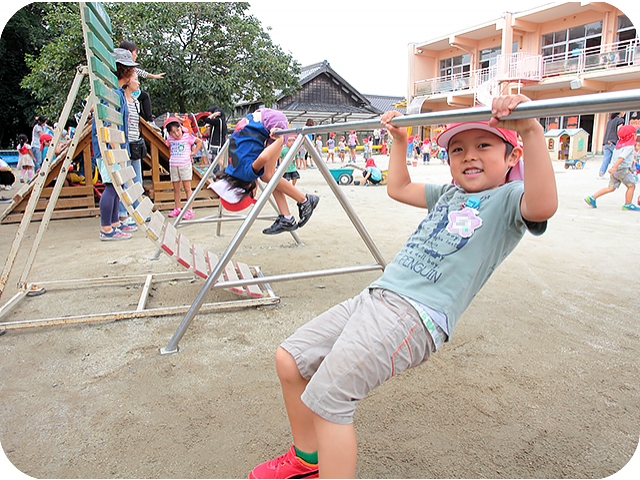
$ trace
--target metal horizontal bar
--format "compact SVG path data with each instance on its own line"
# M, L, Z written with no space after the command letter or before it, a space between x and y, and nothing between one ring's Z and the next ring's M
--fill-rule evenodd
M366 272L376 270L383 270L383 266L379 264L371 264L367 265L321 270L274 275L250 278L231 281L224 281L213 284L212 288L226 288L273 282L296 280L326 276L331 276L341 274L346 274Z
M634 89L617 92L602 93L532 101L520 104L513 110L509 117L511 119L536 118L554 115L554 116L603 113L640 110L640 89ZM431 112L397 117L391 122L393 126L401 127L442 124L460 122L486 121L492 117L491 108L485 106L437 112ZM288 129L276 131L275 135L318 133L327 133L339 130L369 130L384 127L378 119Z

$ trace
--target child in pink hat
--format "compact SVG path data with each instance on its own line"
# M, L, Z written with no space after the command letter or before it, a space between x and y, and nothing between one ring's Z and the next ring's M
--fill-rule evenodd
M592 195L585 198L585 202L593 208L597 208L596 199L602 196L613 192L623 184L628 188L625 194L625 203L622 207L622 210L629 211L640 211L640 206L633 204L633 197L638 179L637 175L632 169L636 154L635 150L636 136L636 127L631 125L624 125L618 129L618 141L612 156L613 165L609 169L610 178L608 186L599 190Z
M310 321L282 343L276 354L276 370L280 380L294 444L285 454L255 467L248 478L353 478L356 472L357 446L353 417L357 404L373 389L404 370L423 364L451 337L458 320L481 288L528 231L536 235L542 234L558 205L554 172L547 150L542 126L534 119L509 120L508 115L518 104L529 99L521 95L494 98L492 119L487 123L470 123L451 126L439 137L439 144L448 149L450 170L456 183L428 184L413 182L406 166L407 130L391 123L398 112L386 112L381 121L393 138L387 183L388 195L403 204L428 209L427 215L380 277L354 298L346 300ZM524 181L507 181L508 172L523 156L523 147L517 145L514 129L524 140ZM430 386L426 383L425 396Z

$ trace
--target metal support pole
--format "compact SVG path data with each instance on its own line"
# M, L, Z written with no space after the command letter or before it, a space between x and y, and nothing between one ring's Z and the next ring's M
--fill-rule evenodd
M294 160L295 154L300 147L304 137L298 136L293 145L271 179L241 226L231 241L229 245L208 277L203 287L181 323L166 347L160 350L162 354L176 353L178 350L178 343L184 334L202 305L206 294L211 288L217 278L219 278L226 265L227 265L275 189L279 181L283 176L290 162Z
M542 100L535 100L520 104L509 114L509 119L537 118L552 115L556 116L584 114L603 113L640 110L640 88L626 91L593 94ZM483 121L489 120L492 116L490 107L473 107L462 109L438 112L433 112L397 117L391 122L394 126L401 127L444 124L449 123ZM369 130L384 127L378 118L372 120L358 121L334 124L295 128L277 131L275 135L328 133L337 129L352 130Z

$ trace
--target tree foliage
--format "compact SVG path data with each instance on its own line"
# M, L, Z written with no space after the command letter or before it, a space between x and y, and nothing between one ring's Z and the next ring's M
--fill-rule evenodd
M153 73L166 72L164 79L141 79L142 88L148 91L152 99L154 113L158 115L168 111L193 112L205 110L210 104L218 104L228 111L240 100L261 100L269 106L280 93L292 93L298 86L299 64L274 43L256 18L248 14L248 3L206 2L133 2L104 3L114 29L114 42L116 46L123 40L133 41L140 49L138 60L144 70ZM38 55L27 55L27 63L32 72L22 80L22 86L30 91L43 107L48 115L54 118L61 110L77 67L86 63L82 38L78 3L45 3L45 17L43 21L52 40L44 46Z
M43 15L42 4L32 3L19 11L9 19L3 30L0 40L0 87L0 110L3 114L0 118L0 144L9 146L21 132L29 135L33 117L38 114L36 100L20 87L20 80L30 72L24 60L25 53L36 54L48 39L47 31L41 21Z

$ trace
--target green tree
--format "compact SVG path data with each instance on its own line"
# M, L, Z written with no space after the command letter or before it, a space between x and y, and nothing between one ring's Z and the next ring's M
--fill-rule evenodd
M104 3L114 28L114 44L118 44L123 40L133 41L140 49L138 60L144 69L153 73L166 72L165 78L158 80L142 80L142 87L150 93L155 114L161 114L167 111L192 112L201 111L215 103L229 111L240 99L251 100L261 99L268 105L276 99L279 93L290 93L298 87L299 64L274 43L256 18L248 14L248 3L191 3L187 2L161 3ZM77 67L85 63L78 4L61 2L47 4L44 22L53 40L43 47L39 55L27 55L27 63L31 70L21 83L41 104L47 106L46 112L53 117L61 110Z
M19 133L26 133L29 137L34 116L44 113L38 109L37 100L30 96L28 92L20 87L20 80L30 72L25 60L25 54L36 54L48 40L48 33L41 20L43 16L43 4L33 3L18 11L10 18L2 31L2 35L0 39L0 87L0 110L3 114L0 118L0 144L7 147L11 146Z

